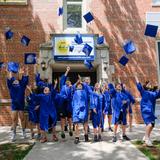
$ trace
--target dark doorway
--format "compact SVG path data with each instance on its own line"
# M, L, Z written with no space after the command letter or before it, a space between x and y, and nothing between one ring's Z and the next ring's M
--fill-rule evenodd
M72 83L72 84L76 83L76 82L78 78L78 74L82 77L90 77L91 79L91 84L92 86L96 83L97 79L96 72L69 72L68 76L70 80ZM53 80L57 78L59 81L60 77L65 73L63 72L53 72L52 76Z

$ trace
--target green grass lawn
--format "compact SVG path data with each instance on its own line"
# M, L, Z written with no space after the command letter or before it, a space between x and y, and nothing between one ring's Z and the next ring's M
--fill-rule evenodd
M134 141L133 144L137 146L138 149L142 152L151 160L160 160L160 141L154 141L153 144L154 146L153 147L149 147L145 146L145 144L141 141Z
M23 160L23 159L32 148L34 144L24 143L19 144L17 143L8 143L6 144L1 144L0 147L0 160Z

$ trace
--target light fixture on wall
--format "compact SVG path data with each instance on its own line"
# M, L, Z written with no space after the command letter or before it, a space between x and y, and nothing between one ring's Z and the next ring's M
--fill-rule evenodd
M46 65L46 62L44 61L41 62L41 67L44 72L47 68Z

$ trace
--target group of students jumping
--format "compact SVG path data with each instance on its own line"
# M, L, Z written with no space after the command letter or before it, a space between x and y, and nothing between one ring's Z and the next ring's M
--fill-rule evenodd
M26 138L24 123L24 113L25 99L26 99L28 108L29 118L31 129L31 137L34 137L33 127L36 124L38 132L37 136L40 138L40 142L44 143L48 141L47 134L49 126L49 118L51 119L53 136L52 135L53 141L59 141L56 132L57 115L60 116L61 126L61 137L65 139L65 127L66 121L68 121L69 129L69 135L73 137L73 124L74 126L74 134L75 138L74 143L77 144L80 142L80 130L79 125L83 123L85 143L89 141L89 127L88 123L90 118L92 122L94 135L94 142L102 141L102 132L104 129L104 125L106 114L108 117L109 130L112 131L111 124L111 120L113 125L113 136L112 141L116 143L117 139L118 126L120 125L122 130L122 140L131 140L126 134L127 116L129 112L129 128L132 132L132 105L136 102L130 91L126 88L125 84L119 83L114 84L105 82L101 84L97 83L93 86L90 85L90 77L83 78L79 75L78 75L76 84L72 84L68 77L70 67L67 67L65 73L61 76L59 84L61 90L58 90L58 81L54 79L54 85L50 83L45 79L42 78L39 73L36 73L35 84L34 86L28 86L29 81L28 70L27 68L20 68L17 78L13 74L6 69L7 74L8 72L7 83L11 98L12 120L13 123L12 128L12 141L16 141L16 132L17 120L18 114L21 120L23 137ZM135 77L137 87L142 97L140 104L142 117L146 126L146 131L143 140L147 146L152 146L150 135L155 123L155 111L156 99L160 97L160 90L151 86L150 82L147 82L143 85L139 82L137 77ZM29 95L25 97L25 92L26 88L29 92Z

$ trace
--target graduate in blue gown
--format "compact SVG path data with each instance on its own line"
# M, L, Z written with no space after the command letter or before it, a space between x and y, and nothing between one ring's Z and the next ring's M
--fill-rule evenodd
M11 103L12 121L13 132L12 135L11 140L14 141L16 140L16 128L17 124L18 116L19 115L21 121L22 129L22 133L24 138L26 138L25 127L24 111L25 101L25 93L26 87L28 83L29 80L28 75L28 68L24 69L25 68L20 68L18 72L18 79L14 78L12 72L9 72L8 69L6 69L7 75L8 73L7 84L9 91L11 99Z
M104 98L103 106L103 110L104 122L106 118L106 114L108 117L108 130L112 132L113 132L112 127L111 129L112 117L112 109L111 102L111 98L108 88L108 84L106 83L104 83L102 87L103 96Z
M39 65L37 64L34 65L35 73L35 78L36 86L37 86L39 91L40 91L42 94L45 87L49 87L51 90L52 86L52 82L51 84L49 78L45 78L44 76L40 75L39 71L38 70ZM49 130L48 131L49 133L52 132L52 119L53 118L49 117Z
M75 144L78 144L79 142L79 125L80 123L85 124L88 120L88 115L87 96L86 92L82 83L79 79L75 85L73 96L72 103L72 107L73 111L72 120L75 126Z
M133 117L132 112L133 114L132 107L135 102L135 100L133 96L129 90L127 90L127 88L125 84L122 84L122 92L127 95L129 100L128 107L129 121L129 130L131 133L132 129L132 125Z
M65 127L66 121L68 121L69 127L69 135L72 136L73 136L72 127L72 85L70 79L69 81L67 76L70 70L70 69L69 65L66 69L66 70L65 74L61 76L60 81L60 99L59 99L61 103L59 108L61 123L61 137L64 138L65 138Z
M31 136L32 140L34 137L34 133L33 129L35 125L37 128L37 135L36 139L38 139L39 140L41 135L40 131L39 120L39 115L40 111L39 106L40 104L34 99L34 95L33 97L31 94L27 96L26 99L28 111L29 119L29 123L31 132ZM35 89L32 89L33 94L39 94L40 92L38 88L36 87L33 88Z
M117 141L117 133L118 125L121 124L122 126L122 136L123 140L130 140L126 135L126 131L127 117L126 119L127 113L128 103L129 101L127 96L122 92L122 88L120 83L117 83L116 86L116 90L113 85L113 84L109 83L111 84L108 84L109 90L109 92L112 98L111 102L113 111L112 120L113 125L114 123L114 135L112 141L115 142Z
M102 109L103 105L102 107L103 103L103 98L104 98L102 94L101 95L100 84L98 83L96 83L94 89L94 90L91 94L90 98L90 102L91 116L93 126L94 130L94 140L95 142L100 141L102 140L101 135L101 128L103 121L103 109L102 111L103 107Z
M88 119L84 124L85 133L84 137L85 135L85 140L86 142L89 141L88 134L90 131L89 127L88 122L90 119L90 113L91 115L90 106L90 96L93 90L93 86L90 85L91 81L90 77L86 77L83 79L83 85L85 92L86 90L87 98L87 104L88 112L87 110ZM78 74L79 79L81 79L82 80L81 76L79 75Z
M146 145L149 146L153 146L152 142L151 141L150 136L155 124L155 118L156 120L155 113L155 109L156 99L160 98L160 90L154 91L154 92L149 90L151 90L151 86L149 82L142 86L142 85L139 81L137 77L138 76L135 76L137 88L140 93L140 94L142 98L140 104L142 117L144 121L144 122L146 125L146 130L144 138L143 136L143 141L144 139Z
M47 136L46 132L48 131L48 122L49 116L51 117L52 121L53 140L53 141L57 141L58 139L56 135L55 128L56 126L57 116L55 104L56 95L57 93L55 89L57 84L57 79L55 82L55 86L50 89L49 87L45 87L43 93L41 94L33 94L33 93L30 87L28 87L29 91L31 92L33 97L36 101L40 103L40 127L42 135L42 137L40 141L41 143L45 143L47 140Z

